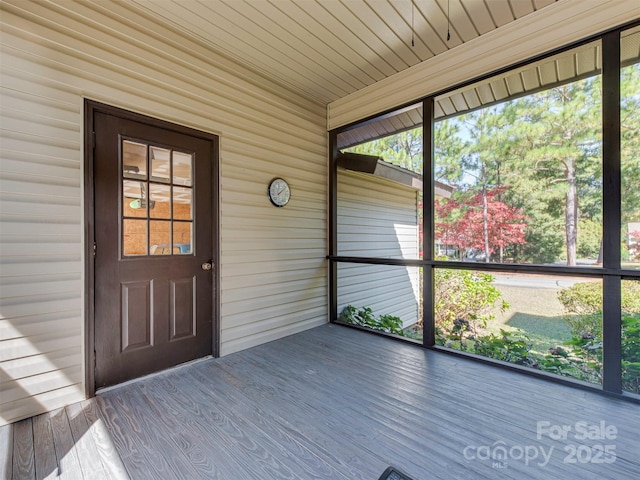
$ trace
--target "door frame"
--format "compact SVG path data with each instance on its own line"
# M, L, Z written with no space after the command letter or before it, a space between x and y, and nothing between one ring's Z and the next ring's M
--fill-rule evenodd
M85 98L84 103L84 230L83 234L85 243L84 250L85 267L84 298L85 394L88 399L95 396L95 269L94 253L95 233L94 149L95 143L94 114L98 112L211 141L213 145L212 164L212 205L211 205L213 249L210 256L213 260L212 317L212 357L219 357L220 345L220 248L219 181L219 137L216 135L102 103Z

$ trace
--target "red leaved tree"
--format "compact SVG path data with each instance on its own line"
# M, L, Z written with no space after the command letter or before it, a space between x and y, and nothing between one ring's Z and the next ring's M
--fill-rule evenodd
M476 250L484 252L486 261L490 261L492 255L503 250L507 246L517 244L525 244L526 217L520 208L510 206L501 201L500 198L506 187L498 187L484 192L463 195L458 199L436 199L435 204L436 219L435 226L435 237L441 244L455 246L463 257L469 251Z

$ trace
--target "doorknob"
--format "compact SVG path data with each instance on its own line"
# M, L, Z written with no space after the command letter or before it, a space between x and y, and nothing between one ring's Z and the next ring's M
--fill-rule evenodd
M212 265L211 261L207 261L209 262L202 263L201 267L203 271L208 271L212 270Z

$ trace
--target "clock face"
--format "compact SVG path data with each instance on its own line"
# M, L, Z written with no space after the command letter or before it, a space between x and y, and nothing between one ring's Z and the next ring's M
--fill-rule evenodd
M290 188L288 184L284 179L280 178L276 178L270 183L268 192L270 200L274 205L278 207L282 207L286 205L290 198Z

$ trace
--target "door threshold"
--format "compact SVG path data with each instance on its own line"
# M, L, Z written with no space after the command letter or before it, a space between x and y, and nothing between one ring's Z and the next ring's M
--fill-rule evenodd
M148 379L159 375L178 370L182 368L206 361L214 358L211 354L201 358L196 359L155 372L148 374L110 386L100 388L96 390L95 394L98 395L107 392L115 390L128 385L136 383L142 380Z

